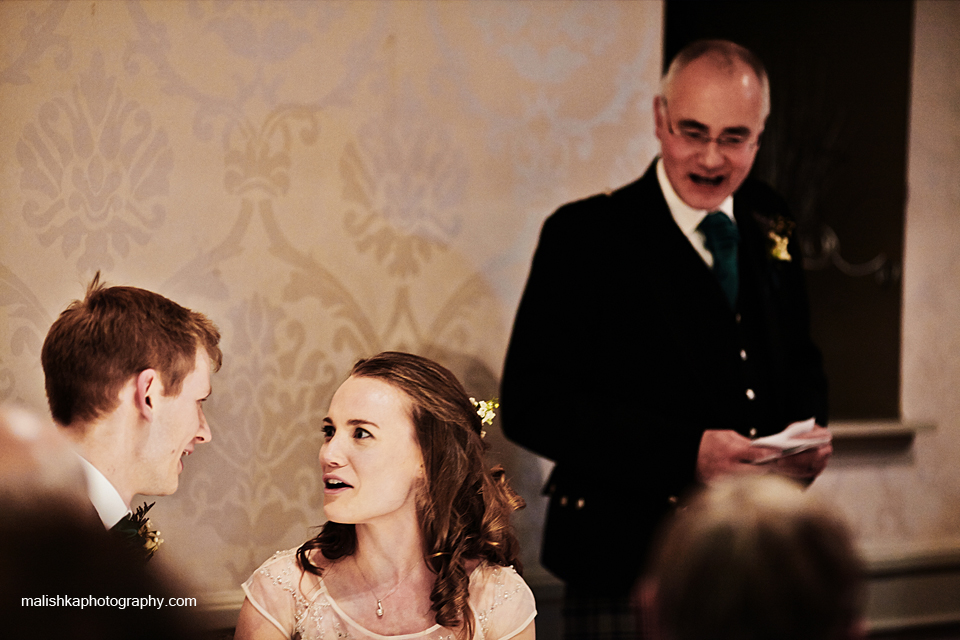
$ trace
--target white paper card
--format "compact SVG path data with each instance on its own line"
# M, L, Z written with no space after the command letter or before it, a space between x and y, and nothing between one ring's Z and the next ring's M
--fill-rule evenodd
M761 464L779 458L795 454L808 449L816 447L831 441L831 433L825 433L821 436L812 438L808 437L799 437L812 431L815 426L815 418L793 423L777 434L756 439L751 442L751 446L773 448L779 451L753 462L756 464Z

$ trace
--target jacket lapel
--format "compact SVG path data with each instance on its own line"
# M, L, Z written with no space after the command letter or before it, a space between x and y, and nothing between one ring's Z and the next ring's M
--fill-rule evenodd
M659 316L662 329L674 335L678 344L689 344L695 351L711 350L736 340L735 313L730 309L723 291L717 279L675 222L659 186L654 163L640 180L618 192L623 198L623 214L636 221L630 238L623 239L631 245L631 261L638 285L637 295L647 300L641 313Z

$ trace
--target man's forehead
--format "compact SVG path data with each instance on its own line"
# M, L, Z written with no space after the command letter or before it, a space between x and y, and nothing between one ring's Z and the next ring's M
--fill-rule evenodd
M679 76L666 97L667 108L675 122L697 127L703 126L716 131L743 128L750 130L762 128L763 120L763 97L759 82L749 69L737 74L726 73L722 70L715 72L705 69L698 71L688 68L691 74Z
M751 67L742 61L720 61L706 56L692 61L678 72L671 83L672 87L703 87L713 84L722 84L729 85L731 89L738 88L742 91L759 91L762 87L762 82Z
M760 79L755 69L742 60L717 54L708 53L689 62L675 74L677 79L689 76L701 77L731 78L742 79L745 73L751 81L759 83Z
M195 356L195 364L193 369L187 374L187 378L194 380L194 386L199 387L203 387L209 392L212 367L212 363L208 353L202 349L198 349Z

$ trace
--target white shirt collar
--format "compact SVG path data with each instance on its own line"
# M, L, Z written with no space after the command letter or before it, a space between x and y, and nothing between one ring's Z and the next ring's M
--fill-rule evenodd
M132 512L123 500L119 493L106 477L93 465L79 454L77 454L86 475L88 494L91 502L97 511L105 527L109 530L125 516Z
M727 196L716 209L708 210L695 209L686 204L677 194L669 180L663 166L662 156L657 162L656 170L659 183L664 196L673 217L685 235L691 236L709 212L720 210L725 213L735 222L733 214L733 196Z

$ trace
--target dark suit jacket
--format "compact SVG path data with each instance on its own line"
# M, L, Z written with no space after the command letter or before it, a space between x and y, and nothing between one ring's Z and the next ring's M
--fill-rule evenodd
M619 190L563 206L545 222L516 319L506 361L501 390L502 424L508 438L557 463L545 490L551 495L542 554L543 564L574 589L625 593L639 574L654 531L677 498L694 486L698 446L704 429L733 429L743 434L760 436L778 432L791 422L817 415L819 424L826 425L826 384L819 353L809 338L808 310L798 245L791 239L789 262L772 258L767 233L776 220L788 217L784 201L764 184L747 180L734 197L735 216L741 237L739 256L740 291L737 309L731 309L717 280L673 220L652 165L641 179Z

